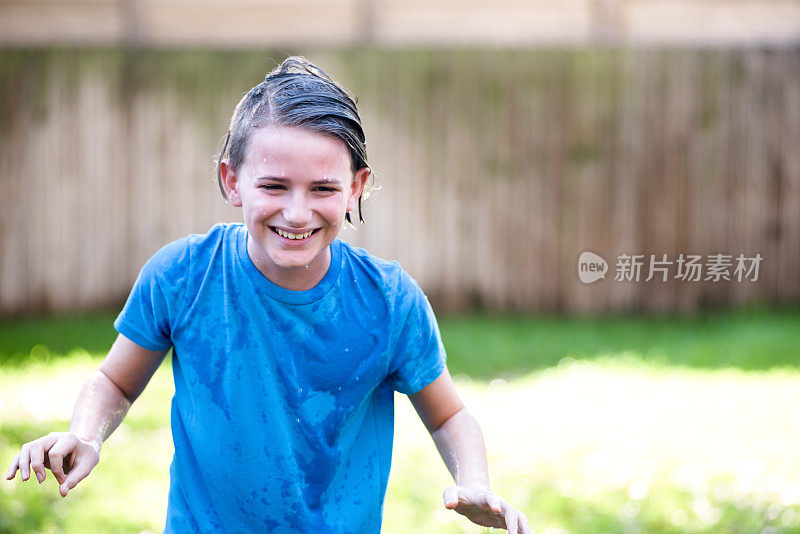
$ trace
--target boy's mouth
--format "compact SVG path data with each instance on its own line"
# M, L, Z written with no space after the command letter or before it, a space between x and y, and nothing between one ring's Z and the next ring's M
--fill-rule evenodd
M318 230L318 228L301 233L294 233L286 231L280 228L271 226L270 229L277 234L282 237L291 240L302 240L308 238Z

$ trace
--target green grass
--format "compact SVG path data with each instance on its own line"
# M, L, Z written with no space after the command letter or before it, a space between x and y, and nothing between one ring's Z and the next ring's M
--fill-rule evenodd
M692 317L623 316L592 318L568 318L553 316L481 316L441 317L439 321L451 371L477 378L487 378L499 375L512 376L556 365L562 358L593 359L608 354L634 352L650 363L698 368L736 367L747 370L761 370L796 365L800 360L800 307L780 310L759 310L720 311ZM78 349L94 354L105 353L117 335L112 326L115 314L92 315L35 319L0 320L0 366L11 367L28 364L32 361L47 361Z
M484 429L494 490L528 514L535 532L558 533L800 532L800 426L796 420L800 409L800 309L719 312L693 318L614 317L606 318L514 317L444 317L439 322L459 392ZM166 359L119 429L104 443L100 465L63 501L51 476L40 486L34 481L0 481L0 534L161 531L165 515L172 447L169 431L170 400L173 390L170 360ZM50 432L67 430L75 397L87 375L96 369L114 338L113 314L0 322L0 462L4 471L20 445ZM476 533L483 531L441 507L441 492L451 481L423 426L406 400L398 396L393 467L386 498L384 533Z
M488 316L445 317L440 319L440 328L448 355L448 362L451 372L486 378L498 375L511 376L553 366L563 358L594 359L605 355L632 352L651 364L710 369L732 367L748 370L764 370L777 367L794 366L800 361L800 309L792 308L778 311L750 310L716 312L694 317L629 317L573 318L552 317Z
M117 335L113 327L113 321L117 315L108 313L89 314L29 319L0 319L0 364L4 367L12 367L29 364L36 361L46 362L53 358L62 357L76 350L80 350L93 354L104 354L110 347Z

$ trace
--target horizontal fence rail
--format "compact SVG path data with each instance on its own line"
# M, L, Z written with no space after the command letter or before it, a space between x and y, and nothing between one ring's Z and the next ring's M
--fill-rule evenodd
M368 44L395 46L443 45L502 46L617 44L667 44L714 46L797 45L800 40L800 4L795 0L566 0L555 2L544 0L312 0L36 0L3 0L0 4L0 46L128 46L150 48L199 46L241 48L298 46L347 46ZM219 20L236 18L235 31L224 31Z
M365 203L366 224L341 236L380 256L396 259L422 284L438 311L481 309L499 311L598 313L612 311L673 312L746 303L797 303L800 298L800 49L673 50L609 49L470 50L346 50L305 53L358 95L378 190ZM219 150L235 102L286 53L93 50L0 51L0 199L0 314L85 310L121 305L140 267L162 244L191 232L204 232L216 221L240 220L240 214L218 195L212 158ZM701 272L687 273L691 257ZM588 282L603 267L606 278Z

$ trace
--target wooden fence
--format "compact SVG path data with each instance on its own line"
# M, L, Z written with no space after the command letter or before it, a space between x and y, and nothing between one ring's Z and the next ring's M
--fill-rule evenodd
M533 0L308 0L1 0L0 5L0 46L127 46L152 48L197 46L231 48L364 45L415 46L467 45L472 46L584 45L596 43L708 45L718 46L797 45L800 40L800 2L792 0Z
M368 137L369 156L381 189L365 203L367 224L342 236L380 256L397 259L418 279L439 311L479 308L536 312L683 311L748 302L797 303L800 298L800 49L668 50L655 49L421 50L368 50L304 51L358 95ZM115 50L31 51L0 51L0 313L81 310L120 305L141 265L160 245L190 232L203 232L217 220L238 220L240 215L219 197L211 163L238 97L260 79L285 54L265 52L159 52ZM676 280L679 254L701 256L706 263L716 254L731 255L730 280ZM587 285L578 278L578 258L583 251L592 251L608 261L607 278ZM641 280L614 280L622 254L645 254ZM737 255L762 256L757 281L733 277ZM650 254L673 261L667 281L647 278Z

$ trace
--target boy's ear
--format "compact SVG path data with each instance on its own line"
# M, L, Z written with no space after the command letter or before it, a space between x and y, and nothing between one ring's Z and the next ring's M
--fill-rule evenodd
M235 207L241 207L242 205L241 198L238 191L238 180L234 171L229 164L229 160L226 158L220 162L220 177L230 204Z
M372 171L369 167L364 167L355 172L355 174L351 186L351 193L348 199L347 207L348 211L352 211L357 207L358 199L362 194L368 179Z

